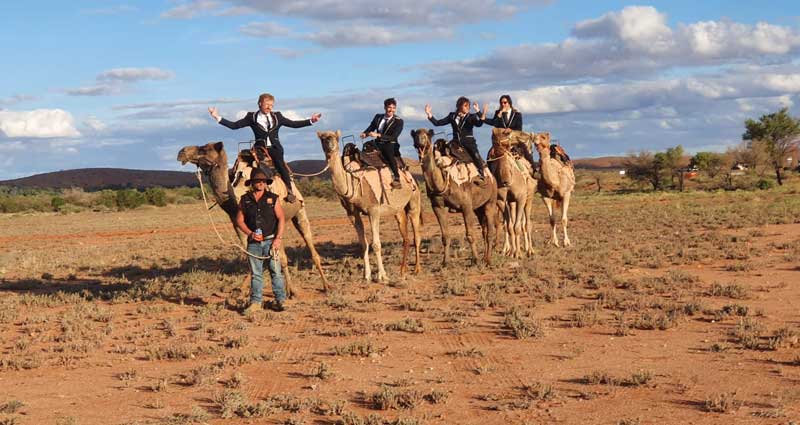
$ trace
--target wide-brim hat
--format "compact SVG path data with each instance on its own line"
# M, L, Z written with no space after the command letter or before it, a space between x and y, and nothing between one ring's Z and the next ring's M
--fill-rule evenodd
M257 169L253 170L251 174L249 179L245 181L245 185L250 186L256 180L264 180L267 184L271 184L274 180L266 174L263 170L257 168Z

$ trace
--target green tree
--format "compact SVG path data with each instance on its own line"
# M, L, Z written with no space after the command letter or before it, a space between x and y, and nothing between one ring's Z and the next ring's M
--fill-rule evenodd
M711 152L699 152L693 156L690 161L690 167L695 167L702 172L706 173L709 177L713 178L723 172L727 162L726 154Z
M662 189L664 173L664 153L653 154L650 152L642 151L635 154L629 154L623 163L626 171L626 176L634 181L650 183L654 190Z
M161 188L155 187L157 188L148 188L144 193L147 203L152 205L161 207L166 206L167 203L165 191Z
M800 139L800 120L791 117L788 113L788 108L784 108L777 112L761 116L758 121L748 118L745 122L746 132L742 135L743 140L749 141L753 144L762 143L771 164L775 171L778 184L782 186L783 180L782 172L786 157Z

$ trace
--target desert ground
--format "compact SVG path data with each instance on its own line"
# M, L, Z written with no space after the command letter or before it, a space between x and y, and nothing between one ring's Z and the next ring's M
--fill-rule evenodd
M295 295L282 313L268 311L246 317L239 313L248 300L247 266L243 255L218 241L202 203L118 212L0 215L0 424L409 424L792 424L800 421L800 184L767 191L608 194L578 191L571 206L570 249L545 245L549 233L544 206L536 199L534 257L517 260L496 255L492 267L470 266L460 215L450 214L456 259L442 269L439 230L425 198L422 274L397 277L401 247L398 229L391 217L384 218L382 236L390 283L365 282L355 234L338 202L314 198L306 199L316 239L332 289L325 293L296 230L289 228L286 235ZM227 239L233 237L226 217L216 208L211 215Z

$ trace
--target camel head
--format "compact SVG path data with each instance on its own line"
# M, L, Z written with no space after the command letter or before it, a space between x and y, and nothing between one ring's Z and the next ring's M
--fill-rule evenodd
M539 152L549 152L550 147L551 143L551 137L549 132L544 132L540 133L536 133L533 137L533 142Z
M418 153L419 158L421 159L430 151L432 144L432 138L434 134L434 130L430 129L420 128L421 129L411 131L412 138L414 143L414 146Z
M505 128L492 128L492 144L494 148L501 152L508 150L512 144L512 130Z
M337 130L336 132L330 131L317 131L317 136L319 137L322 147L327 159L330 159L331 157L338 156L339 152L339 140L341 136L341 131Z
M193 163L205 171L207 171L217 166L221 166L227 169L227 158L222 142L213 142L200 146L186 146L181 149L177 156L177 160L184 164L188 162Z

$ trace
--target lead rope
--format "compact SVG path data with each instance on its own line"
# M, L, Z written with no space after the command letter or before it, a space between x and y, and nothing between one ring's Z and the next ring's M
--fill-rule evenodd
M208 206L207 197L204 188L201 169L198 167L196 175L199 182L203 199L210 222L220 242L224 244L231 245L250 257L263 260L270 260L276 253L274 248L272 245L268 256L258 256L249 252L240 245L223 239L215 224L210 212L210 208Z

